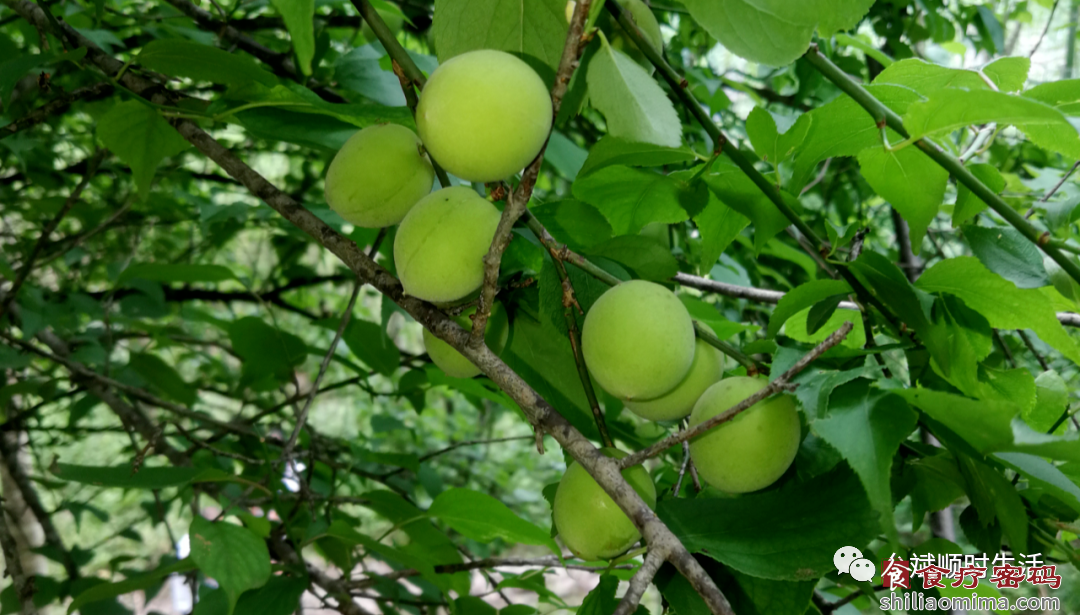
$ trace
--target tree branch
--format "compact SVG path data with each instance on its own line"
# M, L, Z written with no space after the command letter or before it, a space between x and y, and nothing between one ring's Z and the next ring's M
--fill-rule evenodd
M693 427L668 437L646 448L631 454L619 460L621 467L628 468L639 464L650 458L662 453L670 447L690 440L721 424L729 421L755 404L787 389L789 381L828 350L841 342L849 334L853 327L852 323L846 321L842 326L830 335L826 339L796 362L792 367L774 380L764 388L723 412Z
M513 227L526 210L541 168L548 141L546 139L537 156L524 171L520 183L510 195L502 214L489 250L484 257L484 276L479 302L473 321L470 344L475 347L483 344L485 330L493 305L502 257L510 241ZM584 26L589 14L592 0L581 0L576 3L551 92L552 110L552 129L573 74L579 64L581 54L584 48L583 42ZM601 432L606 431L606 427L601 427Z
M656 548L650 548L645 557L642 565L630 580L628 589L620 601L612 615L632 615L638 608L641 598L663 563L667 554Z
M41 123L53 115L64 111L75 101L84 99L93 100L111 95L113 87L110 83L101 82L90 86L84 87L63 95L35 109L24 116L0 128L0 140Z
M21 560L16 542L8 526L6 510L0 509L0 547L3 553L6 568L5 576L11 576L16 596L21 606L21 615L36 615L37 611L33 603L33 598L35 591L33 579L27 575L23 569Z
M534 558L512 557L498 558L492 557L454 564L438 565L434 567L436 574L449 574L480 569L490 569L502 567L526 567L561 568L600 573L610 569L628 570L633 568L633 565L599 566L592 566L568 564L553 555ZM420 571L413 569L402 569L379 575L348 582L349 589L363 589L374 586L380 581L390 581L421 575Z

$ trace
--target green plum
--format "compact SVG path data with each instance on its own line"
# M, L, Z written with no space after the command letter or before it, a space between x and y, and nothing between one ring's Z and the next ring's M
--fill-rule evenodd
M757 403L731 420L690 441L690 453L699 474L710 485L729 493L743 493L759 490L772 484L788 469L794 459L801 440L801 428L794 402L788 395L779 395ZM747 377L731 377L712 385L697 402L690 416L689 425L693 427L712 417L725 411L767 386L766 380Z
M498 209L470 188L459 186L441 189L421 199L403 219L396 234L394 245L395 265L406 294L438 304L448 304L466 297L480 288L483 280L483 258L491 244L501 215Z
M706 390L722 378L723 370L723 356L718 350L702 340L698 339L695 345L695 353L689 372L673 390L655 399L627 401L625 407L638 416L651 421L668 421L681 419L689 415L697 401Z
M410 129L394 124L382 124L361 129L347 141L335 156L328 168L325 183L325 197L328 205L344 219L358 226L369 228L379 228L399 223L416 203L431 191L435 171L422 149L418 137Z
M443 63L433 72L421 94L416 115L417 126L424 145L436 161L454 175L471 182L491 182L504 179L521 170L536 157L548 137L553 119L550 95L543 81L526 63L514 56L501 51L484 49L458 55Z
M425 328L423 338L425 348L432 361L450 377L459 378L471 378L481 373L481 369L447 343L437 337ZM485 329L485 344L496 354L500 354L505 346L509 335L509 323L506 312L499 303L495 303ZM471 315L475 313L476 308L471 308L453 319L466 330L471 330L472 324Z
M640 539L640 533L626 515L579 463L571 463L559 484L554 498L553 513L555 525L564 544L578 557L587 561L612 558L622 553ZM636 492L651 508L655 507L657 494L653 482L647 471L640 465L622 470L622 475ZM600 451L607 457L618 459L628 456L625 452L612 448L605 448Z
M606 391L625 401L653 399L672 391L689 372L695 353L695 338L692 320L685 306L670 290L656 283L640 280L622 283L606 291L593 305L586 316L582 330L582 352L589 371Z

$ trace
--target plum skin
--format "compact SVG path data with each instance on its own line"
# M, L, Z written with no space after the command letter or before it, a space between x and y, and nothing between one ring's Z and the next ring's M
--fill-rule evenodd
M399 223L416 203L431 191L434 178L433 166L422 152L419 138L410 129L394 124L382 124L365 128L349 138L332 160L326 175L324 193L328 205L343 218L354 225L366 228L379 228Z
M587 561L612 558L622 553L640 539L640 533L627 516L580 464L570 463L556 491L553 507L555 525L564 544L578 557ZM622 470L622 475L649 507L654 509L656 502L656 489L647 471L640 465ZM601 453L610 458L619 459L628 456L625 452L612 448L602 448Z
M673 390L655 399L626 401L626 408L641 418L653 421L671 421L683 418L690 414L696 402L707 389L722 378L723 370L723 356L718 350L699 338L695 344L695 354L689 372Z
M730 420L693 439L690 444L690 453L699 474L709 484L727 493L745 493L759 490L772 484L786 472L795 458L801 439L801 426L793 400L788 395L779 395L759 402ZM768 385L764 380L747 377L731 377L714 384L701 396L690 415L689 426L693 427L739 403Z
M481 373L480 368L446 342L440 339L425 328L423 332L423 339L426 351L436 366L449 376L455 378L473 378ZM509 323L506 312L499 303L495 303L485 329L485 344L497 355L501 353L509 337ZM471 331L472 323L470 316L475 313L476 308L471 308L453 319L467 331Z
M609 289L595 302L587 314L582 329L582 352L589 371L603 389L624 401L653 399L672 391L688 373L695 354L695 338L692 320L685 306L670 290L656 283L633 279Z
M463 298L478 290L483 280L483 258L489 249L501 216L497 208L468 187L460 186L438 190L420 200L409 212L399 225L394 244L394 257L398 275L407 294L437 304L447 304Z
M417 127L424 145L436 161L452 174L471 182L491 182L504 179L521 170L537 156L550 133L553 111L550 95L543 81L525 62L503 51L484 49L458 55L440 65L431 75L420 96L416 114Z

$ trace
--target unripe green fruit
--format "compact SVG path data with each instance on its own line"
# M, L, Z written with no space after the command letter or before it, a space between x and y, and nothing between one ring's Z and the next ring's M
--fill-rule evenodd
M423 338L425 348L432 361L450 377L459 378L471 378L481 373L481 369L447 343L437 337L425 328ZM495 303L485 329L485 344L496 354L500 354L505 346L509 335L509 322L505 311L499 303ZM471 308L459 316L453 319L467 331L471 331L472 327L471 315L475 313L476 308Z
M493 50L476 50L459 55L442 64L433 72L420 96L416 117L419 133L426 148L437 162L454 175L472 182L490 182L504 179L521 170L536 157L548 137L552 121L552 101L543 81L525 62L505 52Z
M652 399L672 391L687 374L693 361L695 346L693 324L687 309L671 291L658 284L639 279L622 283L608 290L593 304L586 317L582 331L582 352L589 371L606 391L626 401Z
M379 228L399 223L417 202L431 191L435 173L430 162L422 152L419 138L410 129L394 124L382 124L360 130L347 141L335 156L328 169L325 182L325 197L328 205L344 219L358 226L369 228Z
M694 358L688 373L680 383L671 391L655 399L643 401L626 401L626 407L635 414L645 419L655 421L666 421L677 420L688 416L703 393L722 378L723 370L723 356L719 351L700 339L696 341Z
M489 249L501 216L498 209L471 189L459 186L441 189L421 199L403 219L395 236L394 255L398 275L407 294L434 303L449 303L465 297L479 289L483 280L483 258Z
M580 464L571 463L559 484L554 500L553 511L555 525L563 542L575 555L584 560L610 559L622 553L640 539L640 534L627 516ZM622 470L622 476L651 508L655 508L656 492L652 479L641 465ZM605 448L600 451L607 457L618 459L626 457L627 453L611 448Z
M711 485L728 493L743 493L759 490L775 482L793 462L801 440L801 427L794 403L789 396L780 395L757 403L728 422L720 425L691 441L690 454L700 476ZM691 428L729 409L767 386L766 381L748 377L731 377L712 385L697 402L690 417L689 424Z

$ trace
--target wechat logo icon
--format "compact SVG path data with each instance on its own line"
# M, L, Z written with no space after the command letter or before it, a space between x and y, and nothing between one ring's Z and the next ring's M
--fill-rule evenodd
M876 573L876 567L874 563L869 560L864 558L860 550L854 547L847 546L839 549L835 552L833 560L837 569L840 574L849 573L854 580L862 582L869 581L873 579Z

